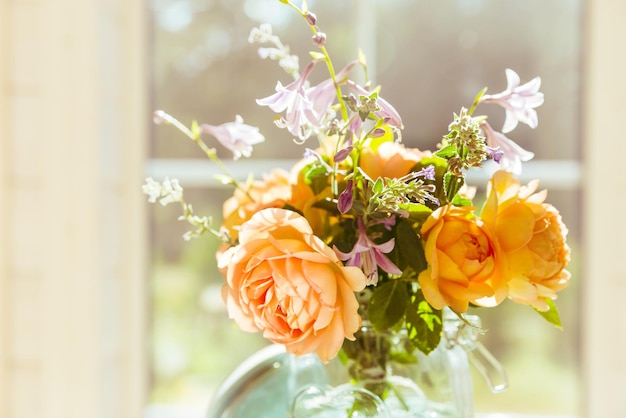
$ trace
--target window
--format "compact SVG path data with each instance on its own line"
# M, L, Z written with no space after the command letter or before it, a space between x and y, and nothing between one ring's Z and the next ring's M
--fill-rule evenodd
M443 133L457 107L471 102L476 92L488 84L493 92L505 88L504 68L514 68L524 80L540 74L546 102L539 110L539 127L535 130L517 128L515 138L521 145L536 152L536 161L526 166L523 180L538 178L550 191L549 201L558 207L570 229L569 242L573 249L572 283L558 301L566 332L557 331L529 313L527 308L506 304L505 309L481 315L489 331L482 340L507 369L512 388L495 396L476 378L477 410L576 416L582 414L579 339L579 319L580 245L580 138L579 113L581 6L577 1L528 2L493 0L458 0L445 3L401 0L308 1L310 8L317 13L319 24L329 36L328 45L331 55L341 58L355 56L358 47L363 47L376 81L383 85L383 95L397 107L405 122L404 140L407 145L431 149ZM268 141L254 149L253 160L239 161L235 167L246 174L249 167L258 174L278 164L288 165L301 154L301 147L291 143L288 135L273 126L271 111L257 107L253 99L270 94L278 77L286 81L275 63L261 60L246 40L251 27L268 20L294 52L308 51L310 41L304 24L290 9L273 0L221 1L213 0L154 0L154 108L163 108L186 123L193 119L214 124L230 121L239 113L247 123L260 126ZM172 221L179 215L175 208L153 208L153 303L154 389L151 401L156 404L184 403L198 406L189 416L200 416L213 390L234 366L265 343L260 336L244 334L226 317L219 295L221 280L214 263L215 242L209 238L186 243L180 238L186 227ZM180 179L197 211L219 215L222 201L231 193L211 180L213 169L193 143L172 129L161 127L154 130L152 157L147 170L156 177L170 175ZM503 123L501 111L489 115L494 127Z

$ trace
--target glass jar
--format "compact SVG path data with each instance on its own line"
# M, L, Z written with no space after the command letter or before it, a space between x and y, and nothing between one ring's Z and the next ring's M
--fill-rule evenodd
M450 417L461 418L473 416L473 394L469 363L477 367L495 392L506 389L506 376L500 365L477 339L481 327L477 316L465 315L471 326L460 320L453 312L444 312L443 334L439 346L427 356L417 350L410 350L412 357L394 355L408 340L403 332L377 333L365 323L357 341L343 347L352 351L353 360L346 360L347 355L338 357L324 365L315 354L299 356L288 354L283 346L271 345L255 353L230 374L215 394L207 412L206 418L274 418L278 417L309 418L418 417L439 418ZM354 351L361 353L362 357L355 356Z
M492 372L497 364L476 340L479 328L478 317L466 315L471 324L464 322L448 310L444 315L443 336L437 348L427 355L412 347L405 331L376 332L366 322L356 336L356 341L346 341L340 355L324 365L313 355L292 358L289 392L293 394L290 410L290 418L358 418L362 417L393 418L405 417L426 418L470 418L474 416L473 403L473 388L470 370L470 358L476 361L482 370L495 379L500 379L500 369Z

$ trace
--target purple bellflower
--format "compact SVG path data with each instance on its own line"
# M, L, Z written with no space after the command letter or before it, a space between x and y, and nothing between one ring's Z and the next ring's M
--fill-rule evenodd
M502 169L513 172L515 174L520 174L522 170L522 163L530 160L534 157L533 153L524 149L500 132L494 131L492 127L484 120L481 125L486 137L487 147L497 150L494 159L499 164Z
M226 148L233 152L235 160L239 159L242 155L246 157L250 157L253 145L263 142L265 139L257 127L251 126L243 123L241 116L237 115L234 122L229 122L215 126L207 124L203 124L199 126L200 133L209 134L213 136Z
M268 97L256 100L257 104L270 107L274 112L279 113L285 111L285 126L288 131L302 141L306 140L311 134L313 128L319 127L320 123L320 117L313 107L313 103L310 99L307 93L306 84L307 79L315 65L315 61L312 61L298 78L287 86L283 86L279 81L276 86L276 93Z
M378 267L390 274L399 275L403 273L385 254L392 251L395 245L395 239L391 239L385 243L379 244L374 243L368 236L362 219L358 217L358 231L359 235L356 243L349 253L343 253L335 247L334 251L342 261L347 261L346 265L360 267L365 274L368 285L376 285L378 282Z
M503 92L493 95L485 95L481 98L481 102L488 103L495 103L501 106L505 109L506 113L505 121L502 130L503 134L510 132L515 128L519 122L525 123L532 128L536 128L538 124L537 112L533 109L544 103L544 94L538 91L542 82L539 76L520 86L520 77L516 72L510 69L506 69L507 87Z

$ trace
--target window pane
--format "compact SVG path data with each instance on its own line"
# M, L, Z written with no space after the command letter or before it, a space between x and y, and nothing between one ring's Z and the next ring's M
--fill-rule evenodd
M392 0L307 0L328 38L328 49L339 68L355 57L358 46L364 49L376 82L383 85L382 95L398 109L405 123L404 140L407 145L431 150L445 132L454 112L471 104L475 94L486 85L492 94L506 88L505 67L516 70L524 82L541 75L546 102L539 109L539 127L534 130L522 125L509 135L522 146L536 153L536 160L579 160L580 2L568 0L448 0L444 1ZM162 108L186 123L192 120L214 124L230 121L239 113L248 124L259 126L268 140L254 149L253 158L299 158L304 148L291 142L291 136L275 127L271 110L258 107L254 100L271 94L278 79L284 84L290 81L274 62L261 60L246 39L251 28L263 22L272 22L275 31L305 65L310 47L310 33L293 11L276 0L153 0L154 36L154 108ZM227 318L218 293L222 278L217 272L214 255L217 243L209 237L187 243L181 238L186 226L174 221L179 213L173 208L153 207L154 313L154 403L198 402L201 409L221 379L245 357L266 343L260 336L243 333ZM581 415L581 397L578 342L579 235L579 189L574 181L559 191L551 181L556 174L547 170L540 180L550 191L548 201L559 208L570 231L572 285L557 300L565 331L557 331L527 307L506 303L496 310L480 312L488 332L481 340L505 366L512 387L503 394L491 395L480 377L476 376L477 410L544 414ZM154 129L153 158L203 158L196 145L170 127ZM230 193L226 189L196 188L185 194L199 214L213 214L219 223L221 204ZM485 109L494 128L501 128L505 114L499 109ZM225 161L232 156L213 143ZM320 66L312 78L325 76Z

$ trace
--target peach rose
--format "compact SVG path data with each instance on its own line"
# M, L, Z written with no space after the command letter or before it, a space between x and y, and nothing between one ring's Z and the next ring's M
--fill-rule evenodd
M539 182L534 181L525 186L520 186L520 182L509 172L499 170L492 177L487 190L488 196L481 215L485 223L494 231L508 262L509 286L509 298L518 303L531 305L542 312L550 309L545 301L556 299L557 293L569 284L570 274L566 269L570 256L570 250L566 242L567 228L563 223L558 211L551 205L544 203L547 194L545 190L535 194Z
M425 298L436 310L448 306L457 313L462 313L467 310L470 302L480 305L493 305L505 298L505 288L502 282L500 252L497 243L488 230L483 225L481 220L472 213L474 207L461 207L447 205L439 208L431 214L422 227L421 231L428 268L419 274L418 279Z
M431 155L427 153L414 149L406 148L403 144L389 141L390 142L384 142L374 149L370 148L364 148L361 154L359 162L360 167L371 179L375 180L380 177L387 178L399 178L409 173L422 158Z
M291 186L289 180L289 173L281 169L274 169L261 180L257 180L251 183L247 192L237 188L234 192L233 196L225 201L223 205L223 222L222 226L228 230L234 242L238 239L238 227L246 221L255 213L262 209L270 207L282 207L291 196Z
M251 332L262 331L265 338L285 346L289 353L304 354L316 351L323 362L336 356L346 338L352 340L361 323L358 311L359 305L354 292L364 289L365 277L360 268L343 266L332 249L315 236L307 220L295 212L283 209L269 208L257 213L248 221L241 226L238 245L227 250L218 261L225 272L226 283L222 291L230 317L234 319L243 330Z

